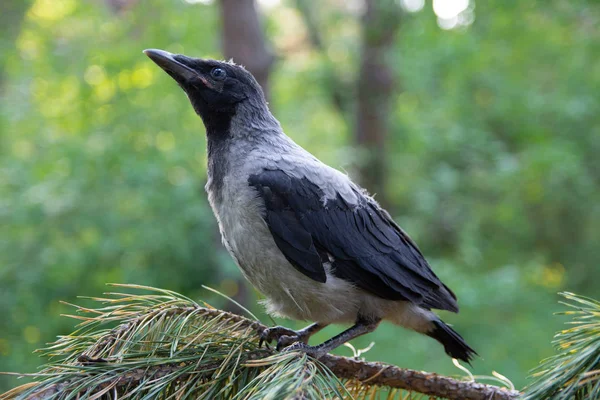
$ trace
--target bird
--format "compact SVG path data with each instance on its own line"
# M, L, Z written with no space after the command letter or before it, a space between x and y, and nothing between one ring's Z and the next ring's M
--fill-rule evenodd
M306 328L295 331L278 325L261 332L259 346L275 342L277 350L302 352L318 359L351 339L374 331L383 320L428 336L440 342L450 357L468 362L477 354L455 330L445 323L432 310L459 311L456 296L435 274L414 241L369 194L346 174L323 163L285 134L280 123L270 111L262 89L250 72L233 62L190 57L157 49L148 49L143 52L182 88L205 127L207 142L207 182L205 187L210 205L217 219L223 243L245 277L265 298L263 302L268 313L274 316L312 322ZM318 345L309 345L309 337L333 323L352 326Z

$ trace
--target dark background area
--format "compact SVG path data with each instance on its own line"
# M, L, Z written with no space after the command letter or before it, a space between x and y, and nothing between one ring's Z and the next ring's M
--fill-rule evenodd
M442 316L462 333L483 358L474 362L474 372L487 375L496 370L522 388L529 370L552 353L551 338L563 321L551 313L561 310L556 293L563 290L599 297L600 269L600 6L596 1L362 0L269 0L259 1L256 10L249 1L3 0L0 11L0 371L31 372L43 361L31 352L73 329L74 321L58 316L72 311L58 300L75 302L77 295L95 296L107 290L106 282L133 283L162 287L233 310L232 305L200 287L207 284L260 313L259 296L246 284L222 244L204 192L206 158L203 126L183 94L141 51L151 47L189 55L216 58L232 57L248 67L268 88L271 107L287 134L326 163L347 171L376 195L417 242L437 273L458 294L461 314ZM353 342L357 349L376 342L365 358L417 369L461 375L436 342L385 324L374 333ZM0 391L16 385L16 378L0 376ZM318 334L315 343L342 329L338 325ZM282 324L298 327L303 324L280 320ZM344 347L336 353L351 355Z

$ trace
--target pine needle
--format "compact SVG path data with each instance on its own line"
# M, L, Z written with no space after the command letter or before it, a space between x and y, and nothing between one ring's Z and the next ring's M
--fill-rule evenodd
M559 294L568 300L563 304L573 309L558 314L572 316L572 321L566 323L574 326L556 333L553 344L559 354L544 360L534 372L532 376L536 380L527 388L524 399L531 400L538 399L561 400L596 400L600 398L600 343L600 302L592 299L565 292Z
M112 393L133 399L160 398L230 398L264 398L263 394L277 393L276 398L286 398L298 393L312 394L333 393L342 398L339 381L323 378L319 371L322 367L304 357L291 352L282 358L263 359L259 366L246 363L254 358L265 357L264 350L258 349L255 328L250 321L219 311L211 312L190 299L173 292L136 285L114 285L130 289L144 289L154 294L109 293L104 297L90 299L102 303L97 309L72 305L77 313L68 316L80 321L74 333L60 338L40 352L49 357L54 361L35 376L39 381L26 384L2 395L2 399L24 398L83 399L110 398ZM105 327L117 323L111 330Z
M74 314L68 316L77 320L76 330L39 351L51 361L37 374L21 374L35 380L0 395L0 400L35 399L224 399L250 400L269 399L380 399L431 398L432 382L438 382L441 392L462 388L449 398L458 399L461 393L476 393L484 398L514 399L514 394L494 387L473 383L474 387L452 379L382 364L370 363L328 355L319 361L298 352L278 353L258 347L258 333L267 328L259 322L199 303L172 291L137 285L113 285L128 290L144 290L146 294L126 293L105 293L103 297L85 298L97 302L97 307L86 307L65 303L74 308ZM390 371L406 377L408 382L429 382L422 388L428 395L385 386L384 381L402 385ZM600 374L590 370L585 382L593 382Z
M297 353L287 353L270 356L270 351L259 349L255 323L233 314L203 307L189 298L170 291L136 285L115 285L123 288L148 290L152 294L106 293L104 297L88 298L101 304L98 308L91 308L65 303L75 308L75 315L66 315L79 321L76 332L62 337L39 352L53 360L39 374L29 374L36 380L0 395L0 399L96 399L103 398L158 399L214 399L221 398L254 399L271 398L275 399L298 398L316 399L350 397L341 382L319 362Z

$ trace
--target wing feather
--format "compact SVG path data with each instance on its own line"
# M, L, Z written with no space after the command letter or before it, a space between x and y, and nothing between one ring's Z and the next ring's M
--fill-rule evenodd
M416 245L408 236L375 201L356 190L358 204L350 204L339 195L335 198L324 201L324 193L318 186L305 178L300 179L291 177L281 170L267 170L249 177L249 183L265 201L265 219L278 247L293 266L306 275L319 282L325 282L327 277L323 264L332 260L332 272L335 276L349 281L378 297L391 300L407 300L427 308L436 308L457 312L458 308L454 294L439 279L431 269Z

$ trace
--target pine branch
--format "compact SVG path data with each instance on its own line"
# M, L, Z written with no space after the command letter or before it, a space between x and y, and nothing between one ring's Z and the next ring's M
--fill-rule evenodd
M327 355L317 361L299 353L277 353L272 350L258 348L258 335L267 327L259 322L197 303L174 292L132 285L118 285L132 288L149 290L158 294L146 295L112 293L106 298L94 298L106 305L98 309L76 306L78 314L70 316L82 321L74 334L63 337L42 352L58 361L50 363L41 373L28 375L40 380L18 387L0 396L2 400L14 399L111 398L128 396L132 398L235 398L261 399L265 397L280 398L364 398L382 390L389 390L394 399L394 390L401 389L445 399L515 399L519 392L479 383L458 380L434 374L404 369L388 364L367 362L351 358ZM117 327L101 329L106 325L116 323Z
M341 379L353 379L373 385L384 386L417 392L428 395L449 399L495 400L514 399L520 396L519 392L498 387L469 381L463 381L436 374L401 368L393 365L375 362L367 362L345 357L327 355L319 360Z
M600 398L600 301L565 292L559 294L569 301L562 304L574 309L559 314L573 316L573 320L567 323L574 326L557 333L553 342L558 354L543 361L533 375L535 382L527 388L524 399L529 400L543 399L556 400L595 400Z

